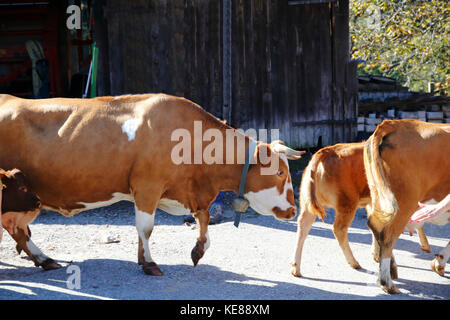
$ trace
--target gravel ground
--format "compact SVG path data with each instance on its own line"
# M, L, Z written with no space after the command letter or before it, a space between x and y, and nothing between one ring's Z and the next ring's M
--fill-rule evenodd
M165 274L161 277L145 276L137 262L138 237L134 224L133 204L122 201L111 206L85 212L71 218L52 212L43 212L31 226L33 241L48 255L63 265L61 269L46 272L36 267L24 254L18 255L15 250L15 242L6 234L0 246L0 299L220 299L282 300L351 299L439 299L450 299L449 266L444 278L430 270L430 263L435 255L420 251L417 234L411 237L405 232L396 243L395 253L400 279L394 281L402 293L398 295L387 295L376 285L378 265L372 260L370 247L371 235L366 225L364 210L359 210L349 231L350 243L355 256L362 266L363 270L354 270L348 266L331 230L334 214L330 213L324 222L316 220L306 241L303 254L302 273L304 277L296 278L290 275L290 263L296 239L296 221L279 221L273 218L254 214L245 215L238 229L234 228L228 199L223 222L209 226L211 245L197 267L193 267L190 256L197 234L196 225L187 226L183 224L183 217L169 215L161 211L157 212L156 223L151 239L151 255ZM433 253L437 253L448 241L450 226L442 227L427 224L425 228ZM70 265L79 267L81 288L70 289L67 282L73 272ZM116 242L105 243L108 239Z

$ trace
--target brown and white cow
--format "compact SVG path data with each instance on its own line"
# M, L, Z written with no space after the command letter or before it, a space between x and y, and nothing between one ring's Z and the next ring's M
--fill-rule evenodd
M41 199L44 208L57 211L67 216L72 216L82 211L105 206L124 199L135 203L136 226L139 237L138 260L146 274L157 275L163 274L150 255L149 240L154 224L155 209L160 208L171 214L180 215L193 214L199 226L197 242L191 254L195 266L210 244L207 230L209 218L208 208L220 190L238 191L243 164L237 161L230 163L174 163L172 152L180 142L172 137L175 131L185 133L193 137L192 149L182 155L195 160L199 146L201 154L207 147L196 134L195 123L200 123L205 134L213 129L225 135L228 129L244 140L244 153L248 150L251 138L225 124L189 100L162 94L145 94L87 99L58 98L35 100L20 99L9 95L0 95L0 147L2 151L0 166L5 167L19 166L29 178L33 189ZM270 175L262 175L261 170L267 163L258 161L250 166L245 187L245 196L256 211L262 214L271 214L281 219L292 219L296 212L287 158L298 159L301 153L279 144L259 143L253 156L259 159L262 151L272 155L272 160L279 163L278 171ZM235 161L239 155L235 148L224 148L222 153ZM34 249L30 252L41 264L39 257L46 257L43 253ZM21 241L21 235L16 235L16 241ZM217 137L208 136L210 141Z
M314 154L303 173L300 187L299 202L300 211L297 223L297 240L291 272L294 276L301 276L300 268L303 244L317 216L323 220L326 214L325 207L333 208L336 214L333 226L333 232L348 263L352 268L359 269L360 265L353 255L348 240L348 229L352 222L358 207L365 207L370 204L370 193L365 173L363 156L364 142L358 143L344 143L326 147L321 149ZM421 224L410 230L412 233L416 228L419 235L422 250L430 252L430 248ZM375 261L379 261L379 249L377 243L373 238L373 256Z
M418 202L430 200L441 201L450 191L450 124L439 124L427 123L415 120L407 119L392 121L383 121L364 145L364 162L372 200L368 223L379 243L380 249L380 271L379 278L382 289L390 294L399 292L392 280L397 278L397 269L392 254L394 245L417 207Z
M39 198L33 193L25 176L20 170L16 169L7 171L0 169L1 188L0 191L0 218L1 223L0 228L0 240L1 242L3 226L11 235L13 235L18 232L23 232L27 238L30 236L28 224L32 222L37 215L41 205ZM18 244L18 248L20 248L20 244Z

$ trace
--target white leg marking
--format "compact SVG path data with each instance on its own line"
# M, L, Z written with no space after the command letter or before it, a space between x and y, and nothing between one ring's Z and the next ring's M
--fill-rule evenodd
M393 287L392 286L392 281L390 275L390 268L391 258L382 258L380 264L380 280L385 282L384 286L385 285L389 288Z
M26 245L30 252L36 259L39 262L37 263L41 263L50 258L42 252L32 241L33 240L28 240L26 243Z
M151 214L144 212L139 210L135 204L136 227L143 246L144 252L144 258L146 262L153 262L153 259L151 258L149 246L149 238L150 234L153 229L154 225L154 219L155 213Z
M204 251L205 251L209 248L210 244L210 240L209 233L208 230L205 235L206 237L206 241L204 245Z

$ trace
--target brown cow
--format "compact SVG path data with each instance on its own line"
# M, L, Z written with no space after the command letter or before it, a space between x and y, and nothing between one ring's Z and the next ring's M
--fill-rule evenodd
M364 162L372 201L369 213L368 224L379 243L380 249L380 269L379 278L382 289L390 294L399 292L392 280L398 277L394 258L392 254L394 245L417 207L418 202L431 200L440 201L450 192L450 124L440 124L428 123L416 120L407 119L394 121L383 121L364 145Z
M41 205L39 198L33 193L25 176L20 170L16 169L7 171L0 169L1 188L0 195L0 201L1 205L0 210L1 219L0 232L0 242L1 240L3 226L12 236L17 232L23 232L27 238L30 236L28 224L32 222L37 215Z
M363 156L364 142L339 144L325 147L315 153L304 171L300 187L300 212L297 222L297 240L291 272L295 276L301 277L300 267L303 244L317 215L323 220L326 214L325 207L334 208L336 215L333 227L333 232L348 263L352 268L359 269L360 265L354 257L348 242L348 229L352 222L358 207L366 207L370 202L370 193L365 174ZM430 251L428 243L421 224L417 229L420 238L422 251ZM372 241L374 258L377 262L379 250L376 241Z
M145 94L87 99L73 99L61 98L28 100L0 94L0 148L2 152L0 167L19 166L28 176L34 190L40 198L44 208L57 211L67 216L72 216L82 211L104 206L123 200L135 202L136 226L139 238L138 261L146 274L157 275L163 274L150 255L149 238L153 230L155 211L159 208L176 215L193 214L199 227L197 242L190 256L195 266L210 244L208 233L209 214L208 209L220 190L238 191L244 164L238 160L245 156L253 139L227 125L189 100L162 94ZM277 143L267 144L259 141L256 151L250 156L253 162L248 172L244 196L257 212L283 219L291 219L297 214L287 158L298 159L301 153ZM239 149L235 143L211 150L209 143L205 147L202 142L226 137L230 132L243 142L243 150ZM27 253L41 265L47 257L34 245ZM264 169L278 163L278 170L270 174L263 174ZM202 162L201 155L209 152L215 155ZM261 160L263 154L270 157L270 163ZM214 157L226 154L226 162ZM23 235L18 234L15 239L22 242Z

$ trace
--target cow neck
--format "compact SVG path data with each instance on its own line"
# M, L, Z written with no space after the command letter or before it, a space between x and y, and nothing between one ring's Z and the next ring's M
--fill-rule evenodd
M240 180L238 198L233 201L233 206L235 213L234 226L237 227L239 226L241 215L242 212L246 212L249 205L249 202L244 196L246 181L247 174L250 166L250 162L253 154L256 149L257 141L253 140L250 143L246 156L244 165L242 171Z
M217 166L214 170L223 170L223 174L219 182L218 189L222 191L234 191L238 196L239 192L239 188L244 167L244 164L234 163L236 164L229 164ZM247 156L250 145L252 141L249 137L245 137L246 141L246 146L245 151ZM236 149L235 154L236 156Z

